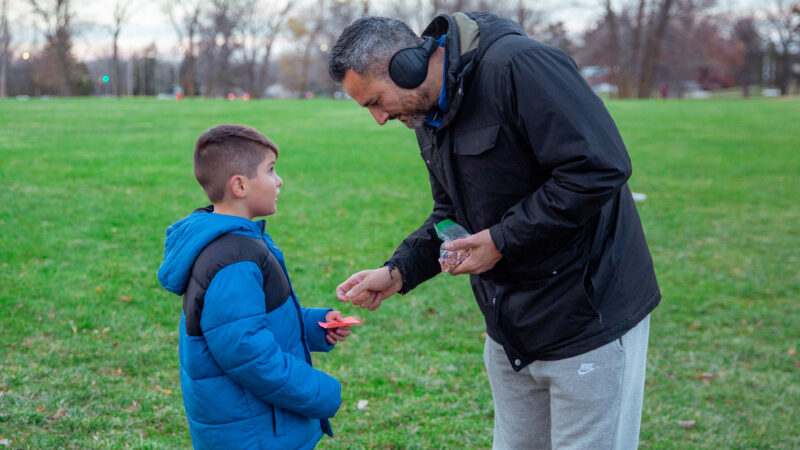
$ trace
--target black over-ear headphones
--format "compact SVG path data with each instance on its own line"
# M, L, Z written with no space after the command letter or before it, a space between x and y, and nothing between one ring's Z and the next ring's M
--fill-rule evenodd
M423 43L416 47L411 47L400 50L394 54L389 64L389 74L394 83L400 87L406 89L414 89L423 83L427 76L429 59L432 55L438 46L437 40L427 36L423 38Z

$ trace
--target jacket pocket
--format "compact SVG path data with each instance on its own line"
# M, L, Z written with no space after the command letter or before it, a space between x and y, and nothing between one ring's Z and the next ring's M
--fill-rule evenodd
M499 304L496 314L498 327L511 345L521 354L533 359L576 342L588 327L602 318L594 306L591 294L586 288L586 267L577 261L540 279L525 283L497 283L496 300Z
M586 267L585 254L582 245L582 240L579 236L572 239L560 249L551 255L542 260L535 259L531 258L518 260L508 260L505 262L508 272L514 280L524 285L538 284L556 276L566 271L570 271Z
M454 154L465 156L474 156L482 154L496 145L499 131L501 125L497 124L464 133L456 139L454 147Z

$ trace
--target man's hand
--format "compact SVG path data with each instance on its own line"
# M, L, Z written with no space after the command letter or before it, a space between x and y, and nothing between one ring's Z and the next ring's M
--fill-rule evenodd
M338 300L345 302L351 301L353 305L373 311L379 307L382 301L390 297L399 291L403 286L402 275L397 267L391 266L386 266L378 269L361 271L353 275L347 280L338 286L336 290Z
M479 274L487 271L493 268L503 256L497 250L488 230L488 228L467 238L454 240L445 244L445 249L450 251L469 250L469 257L458 265L451 271L451 275L470 274Z
M342 327L327 329L326 338L327 342L331 345L336 345L337 342L346 340L344 339L351 334L351 326L346 326ZM331 322L336 320L340 320L343 318L341 312L333 310L327 312L325 318L325 322Z

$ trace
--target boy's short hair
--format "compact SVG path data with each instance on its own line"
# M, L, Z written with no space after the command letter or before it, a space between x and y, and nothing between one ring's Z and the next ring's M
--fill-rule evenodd
M252 178L256 176L257 166L263 162L267 151L272 150L278 157L279 149L271 140L253 128L239 125L221 125L212 128L203 133L196 141L194 153L194 172L196 178L205 191L210 201L215 204L223 199L228 180L235 175L242 175Z

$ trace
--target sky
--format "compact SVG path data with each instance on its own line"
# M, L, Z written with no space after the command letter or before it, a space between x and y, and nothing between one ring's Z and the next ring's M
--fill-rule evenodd
M152 43L156 44L159 57L176 60L181 59L176 34L166 15L155 0L133 0L133 9L128 23L123 29L120 38L120 50L124 58ZM88 60L110 56L111 52L111 33L110 28L115 0L73 0L81 20L77 24L81 32L74 41L74 52L79 59ZM547 11L544 19L547 23L562 21L571 34L578 36L601 15L599 0L575 0L571 1L557 0L539 0L542 10ZM35 46L34 18L30 15L26 2L22 0L10 0L11 12L10 17L13 30L13 50L17 55ZM775 0L717 0L719 9L745 11L763 7L764 3L770 3ZM391 0L373 0L375 14L381 14L382 4ZM280 43L276 49L280 53ZM42 38L38 37L40 43Z

